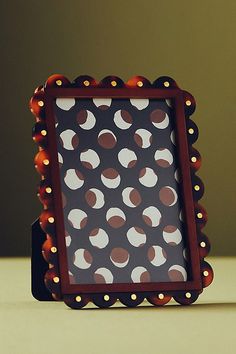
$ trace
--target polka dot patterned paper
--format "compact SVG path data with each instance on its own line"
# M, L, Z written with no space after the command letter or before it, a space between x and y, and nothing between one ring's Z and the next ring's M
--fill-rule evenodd
M187 281L187 260L185 246L185 226L179 216L181 212L181 199L179 192L178 162L173 131L175 127L170 101L155 99L75 98L56 98L54 107L58 154L65 232L65 241L71 284L99 284L165 282Z

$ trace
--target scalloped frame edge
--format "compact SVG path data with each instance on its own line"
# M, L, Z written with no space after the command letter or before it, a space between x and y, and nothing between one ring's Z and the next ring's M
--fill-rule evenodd
M49 268L45 275L45 284L55 300L59 300L63 299L68 306L75 309L82 309L88 302L92 302L97 306L101 308L106 308L111 306L119 299L121 303L128 307L134 307L142 303L146 297L149 303L156 306L162 306L169 302L173 296L175 301L182 305L189 305L196 301L202 290L190 290L186 289L182 291L163 291L159 292L149 291L140 291L133 293L129 292L115 293L110 292L100 293L73 294L65 295L61 295L59 264L57 254L57 241L54 223L53 202L53 193L51 188L50 165L50 160L47 135L45 105L46 91L51 88L111 88L115 89L124 88L138 88L141 90L147 88L159 88L167 91L174 88L182 91L184 102L184 108L189 156L189 166L190 170L194 205L198 244L198 249L200 265L202 288L209 286L211 284L214 275L211 267L204 259L210 251L210 243L207 237L202 231L207 221L207 214L204 208L198 203L204 192L204 186L201 180L196 174L201 165L201 157L198 151L191 146L196 142L198 135L198 129L196 125L189 117L194 113L196 105L194 97L186 91L181 90L173 79L167 76L160 77L151 84L149 80L142 76L134 76L125 83L118 77L114 76L107 76L98 82L90 76L86 75L81 75L71 82L61 74L56 74L49 77L44 85L37 87L30 101L30 109L36 119L36 123L33 128L33 140L38 144L39 150L35 157L35 167L41 176L41 180L37 194L43 206L43 211L40 216L40 226L45 233L47 238L42 247L42 255L47 262Z

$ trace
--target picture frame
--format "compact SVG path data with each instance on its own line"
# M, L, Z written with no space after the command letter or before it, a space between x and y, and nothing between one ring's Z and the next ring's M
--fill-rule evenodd
M40 148L35 158L35 166L42 178L37 192L44 209L39 218L41 228L47 237L41 249L48 266L44 278L46 286L55 300L63 300L70 308L79 309L91 302L101 308L109 307L118 300L127 307L135 307L145 300L156 306L166 305L172 297L178 304L187 305L195 302L199 295L213 280L213 269L204 259L210 251L209 240L202 230L207 220L206 210L198 203L204 192L204 185L196 173L201 164L201 157L198 151L192 146L199 136L196 124L189 118L195 110L195 101L192 95L178 87L172 78L163 75L152 83L142 76L136 76L126 82L115 76L108 76L99 82L87 75L80 76L71 83L66 77L58 74L50 76L45 84L37 88L30 102L30 109L37 119L33 131L33 138Z

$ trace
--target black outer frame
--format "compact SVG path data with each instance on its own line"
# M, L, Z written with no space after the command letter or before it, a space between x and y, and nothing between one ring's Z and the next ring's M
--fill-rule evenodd
M45 283L56 299L62 298L72 308L82 308L88 301L92 301L100 307L107 307L113 304L118 297L126 306L135 306L142 302L145 296L153 305L162 305L169 301L172 296L181 304L189 304L195 301L204 287L209 285L213 278L213 272L210 266L203 260L210 249L209 241L201 231L206 222L206 211L197 204L203 193L204 186L195 173L200 166L201 159L199 153L191 147L197 139L198 133L196 125L188 118L195 110L195 102L193 97L188 93L179 89L176 83L170 77L162 77L158 79L151 85L149 81L143 77L136 76L124 84L122 80L114 76L106 77L99 83L89 76L80 76L72 84L64 77L60 75L53 75L47 81L44 87L38 88L30 103L32 112L36 117L37 122L34 128L33 139L40 145L40 152L36 155L35 162L38 170L43 178L39 191L39 196L44 205L45 211L41 214L40 221L41 227L47 234L47 240L43 246L43 253L47 262L52 265L45 276ZM69 285L64 238L59 175L59 168L57 160L55 128L53 118L53 101L55 97L109 97L113 98L128 97L140 97L174 99L177 121L177 144L179 151L180 168L183 176L182 186L186 220L188 232L188 245L190 256L191 281L172 283L108 284ZM45 191L52 187L53 195Z

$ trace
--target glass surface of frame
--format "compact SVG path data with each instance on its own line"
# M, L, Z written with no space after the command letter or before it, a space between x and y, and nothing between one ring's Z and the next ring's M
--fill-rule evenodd
M206 221L206 212L197 202L203 194L203 184L195 174L200 165L200 155L191 145L197 138L197 126L188 118L196 106L192 96L179 88L171 78L161 77L152 85L143 77L136 77L124 84L117 78L107 77L99 85L89 77L79 77L72 85L62 76L56 75L48 79L43 91L36 93L31 102L31 108L35 113L35 106L43 103L40 115L44 114L43 121L36 124L44 124L48 144L36 157L37 167L42 175L48 175L44 180L44 190L40 192L45 198L44 203L49 207L41 214L41 226L49 236L43 248L48 262L54 264L55 275L51 268L44 278L51 292L57 293L70 307L81 308L90 300L100 307L111 306L118 297L127 306L137 305L145 297L155 305L163 305L173 296L179 303L186 304L195 301L202 289L212 281L213 274L210 266L202 259L209 251L209 242L201 230Z
M54 105L57 145L60 167L60 176L68 269L71 284L124 283L187 281L186 254L184 224L181 219L181 194L179 194L179 172L175 146L175 133L174 120L170 101L144 98L140 99L80 98L57 98Z

